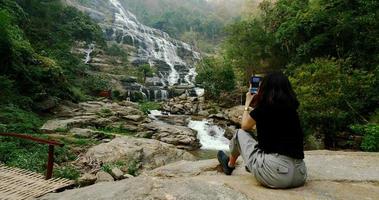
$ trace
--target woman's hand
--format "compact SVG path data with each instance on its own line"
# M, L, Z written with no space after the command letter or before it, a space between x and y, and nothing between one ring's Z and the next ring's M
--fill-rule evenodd
M256 95L257 94L251 94L250 90L249 92L246 93L246 96L245 107L249 107L251 104L251 103Z

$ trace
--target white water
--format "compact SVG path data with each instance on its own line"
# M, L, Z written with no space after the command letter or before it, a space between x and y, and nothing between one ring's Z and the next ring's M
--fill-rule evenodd
M86 55L85 62L83 63L88 64L90 62L91 58L90 54L94 51L95 45L93 44L89 44L88 49L85 50Z
M220 127L219 126L210 124L209 122L205 120L201 121L193 121L191 120L188 125L188 127L198 132L197 136L202 146L201 147L202 150L223 150L228 151L229 149L229 141L228 139L224 137L225 130ZM161 116L163 115L162 111L156 110L149 110L150 114L148 115L151 119L156 120L158 120L156 116ZM169 112L168 115L170 115Z
M226 130L224 130L218 126L209 124L210 123L205 120L201 121L191 121L188 125L188 127L198 132L197 136L202 146L201 149L206 150L223 150L228 151L229 149L229 140L223 136L225 131Z
M174 66L177 65L187 66L187 64L178 56L177 51L177 47L182 47L188 51L192 52L194 59L200 59L200 54L192 49L188 44L171 39L167 33L161 31L144 25L139 22L134 14L131 13L123 7L119 0L109 0L111 4L115 7L115 20L114 25L115 29L123 33L122 40L123 42L124 37L128 37L132 39L133 45L138 44L138 51L139 57L146 58L152 66L152 60L160 60L165 62L170 68L170 72L166 75L164 77L170 85L177 84L180 78L178 73ZM188 82L193 83L188 77Z
M196 95L200 97L204 95L205 91L205 89L197 87L194 88L194 89L196 93Z

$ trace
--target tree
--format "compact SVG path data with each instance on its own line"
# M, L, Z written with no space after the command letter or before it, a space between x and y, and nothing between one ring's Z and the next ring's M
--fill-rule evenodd
M138 70L142 75L143 79L143 83L147 82L146 81L146 78L149 77L153 76L154 74L154 69L148 64L142 64L144 65L140 65L138 68Z
M196 79L196 83L200 84L201 86L205 88L206 94L208 96L215 100L219 97L222 92L230 92L234 90L236 85L235 76L234 72L232 68L228 63L221 59L211 58L213 57L203 58L202 62L197 66L198 77L197 75Z

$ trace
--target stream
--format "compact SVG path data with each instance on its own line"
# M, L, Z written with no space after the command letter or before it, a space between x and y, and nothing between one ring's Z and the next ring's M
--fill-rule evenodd
M220 150L229 151L229 140L224 137L225 130L219 126L212 123L205 119L200 121L194 120L190 120L187 126L188 127L198 132L197 137L199 140L201 145L200 149L190 152L194 155L199 159L207 159L216 158L217 151ZM164 115L163 114L161 111L155 110L151 110L149 116L151 119L160 121L156 116ZM169 113L163 113L168 115L172 115Z

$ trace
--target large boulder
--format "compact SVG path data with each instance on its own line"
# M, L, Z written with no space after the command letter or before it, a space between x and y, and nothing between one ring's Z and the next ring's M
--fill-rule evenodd
M240 126L242 119L242 117L244 110L245 107L241 105L240 106L236 106L228 109L224 111L226 117L234 124Z
M145 128L154 132L151 139L155 139L166 143L175 145L177 148L189 150L194 150L199 148L200 147L200 143L198 138L197 137L197 132L187 127L167 124L162 122L156 121L152 122L144 125Z
M39 199L46 200L73 200L71 199L80 200L85 200L90 199L95 200L106 199L121 200L125 199L142 200L148 200L152 199L163 200L171 200L180 199L185 200L189 199L210 200L249 200L244 194L233 190L221 183L187 179L162 179L143 176L112 183L103 183L79 189L71 190L58 194L49 194Z
M193 160L195 159L193 155L183 150L178 149L173 145L167 144L156 140L140 138L124 137L117 137L108 143L104 143L90 148L86 153L86 154L79 159L78 164L84 168L94 169L99 167L92 165L101 165L105 163L123 162L126 168L121 168L124 172L128 172L128 166L133 165L140 166L142 170L147 170L156 168L175 161L184 160Z
M132 102L125 101L117 103L107 100L101 101L93 101L83 102L76 105L73 105L66 103L58 107L54 112L58 116L62 116L60 118L49 120L41 127L41 130L47 133L56 132L56 131L65 132L73 128L103 127L122 127L132 131L136 131L140 130L138 126L142 123L149 122L149 120L142 111L138 110L138 105Z

